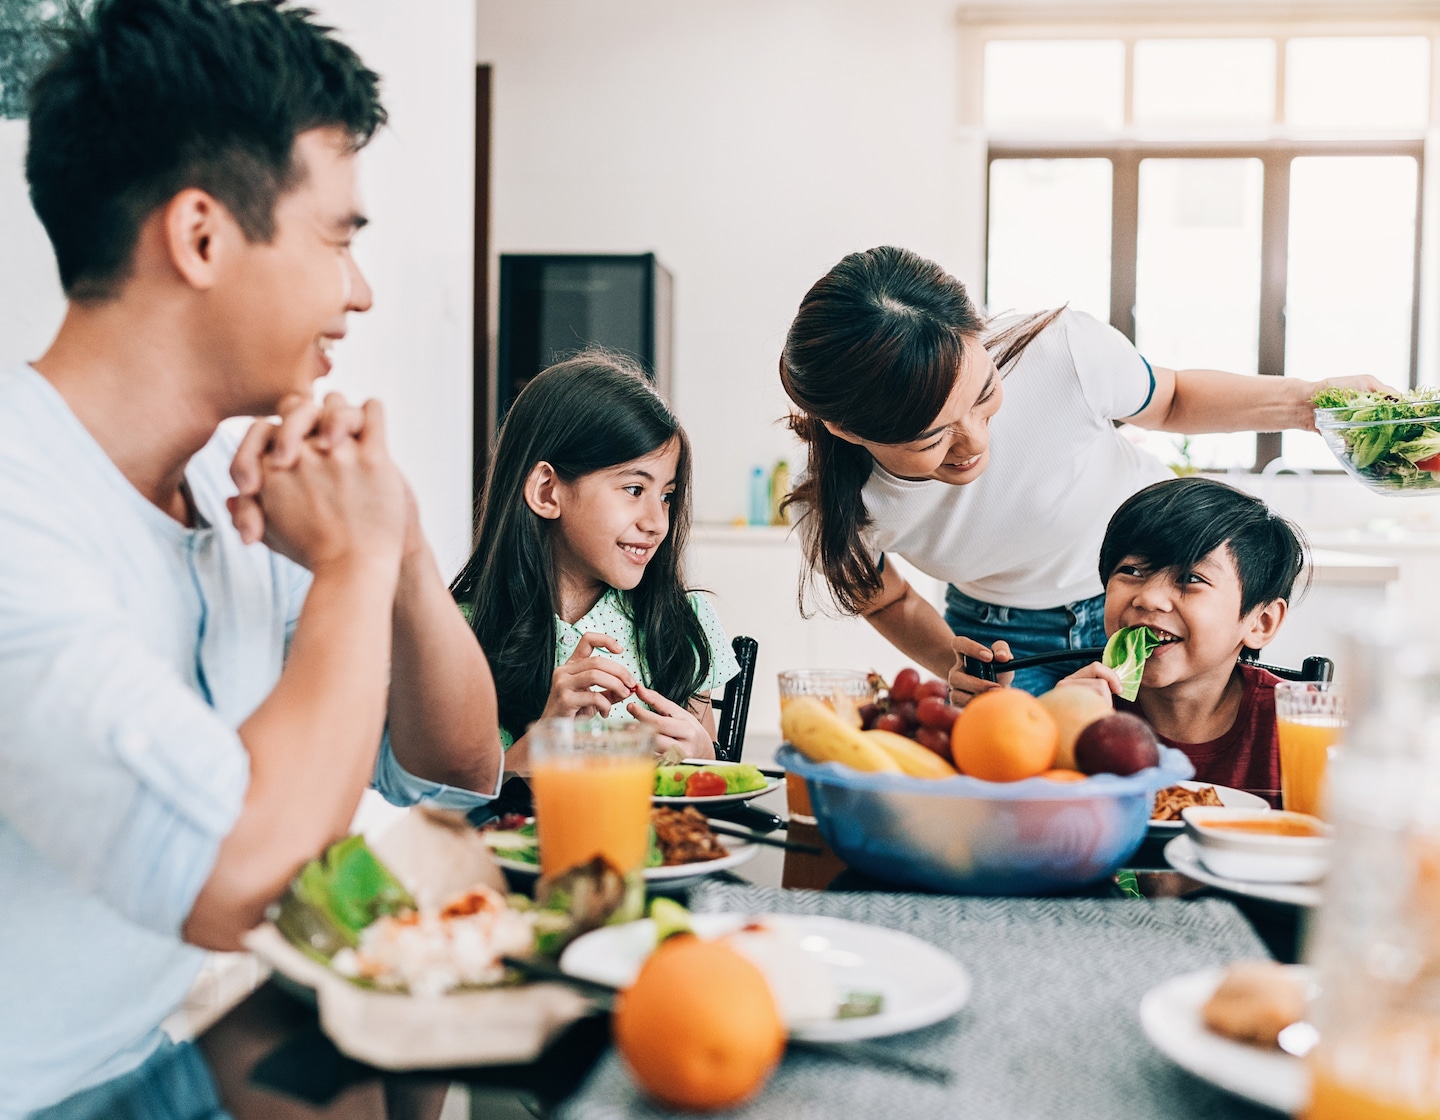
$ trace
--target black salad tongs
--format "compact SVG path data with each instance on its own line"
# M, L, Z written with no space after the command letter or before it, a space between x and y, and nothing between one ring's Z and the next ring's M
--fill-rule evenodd
M1006 661L984 661L977 658L966 656L962 658L964 671L970 675L986 681L996 681L998 672L1011 672L1038 666L1068 661L1089 662L1100 660L1104 652L1104 646L1073 649L1064 649Z

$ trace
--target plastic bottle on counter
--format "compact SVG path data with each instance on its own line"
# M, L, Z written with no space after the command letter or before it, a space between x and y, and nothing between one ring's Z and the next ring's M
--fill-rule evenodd
M748 521L751 526L764 526L769 524L770 506L769 488L767 476L763 467L757 465L751 469L749 482Z
M771 472L769 483L769 512L768 523L776 527L790 524L788 510L782 510L781 505L790 490L790 474L787 461L781 459L776 462Z

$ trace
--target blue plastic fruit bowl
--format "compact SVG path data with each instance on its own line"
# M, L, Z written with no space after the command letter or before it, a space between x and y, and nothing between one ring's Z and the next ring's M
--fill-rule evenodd
M1193 775L1193 765L1181 751L1160 747L1161 764L1129 776L1097 775L1082 782L1056 783L1040 777L1002 784L964 776L935 780L859 771L833 763L813 763L790 744L783 744L776 761L806 781L818 827L831 849L853 869L890 883L950 893L986 895L1033 895L1075 888L1106 878L1135 852L1146 834L1156 791Z

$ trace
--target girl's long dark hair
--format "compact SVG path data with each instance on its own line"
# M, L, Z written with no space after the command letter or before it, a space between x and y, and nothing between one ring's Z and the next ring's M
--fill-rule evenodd
M500 724L518 737L542 712L549 693L556 652L555 622L559 601L552 535L559 523L538 517L523 499L526 480L537 463L546 462L566 481L646 456L674 439L680 450L667 535L655 551L638 586L624 596L639 644L636 653L646 684L682 706L703 690L712 664L703 629L689 602L681 568L689 531L690 449L685 430L635 365L603 351L588 351L539 373L518 395L500 430L477 519L474 553L450 588L457 602L468 609L471 625L488 658L497 686Z
M780 362L781 384L799 411L790 418L790 428L807 444L809 463L803 480L785 500L800 507L808 572L822 574L839 608L858 615L882 588L882 574L861 536L871 522L861 494L874 464L870 452L829 432L827 422L873 443L909 443L934 423L953 390L966 346L979 345L987 325L961 283L939 266L905 249L886 246L846 256L808 291L789 330ZM1023 320L986 342L1003 371L1058 314L1058 310Z

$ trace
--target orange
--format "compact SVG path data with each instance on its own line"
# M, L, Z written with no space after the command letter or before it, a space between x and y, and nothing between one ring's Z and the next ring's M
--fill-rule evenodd
M663 1104L682 1109L703 1110L735 1106L758 1092L784 1052L786 1031L773 995L760 969L730 946L689 936L668 938L646 961L632 986L618 998L612 1028L616 1045L639 1085Z
M1038 776L1051 781L1061 783L1068 783L1086 780L1087 776L1083 773L1072 769L1056 768L1044 771Z
M1002 688L982 693L965 706L952 728L952 749L955 766L964 774L991 781L1016 781L1041 774L1055 764L1059 735L1056 721L1034 697L1018 689Z

